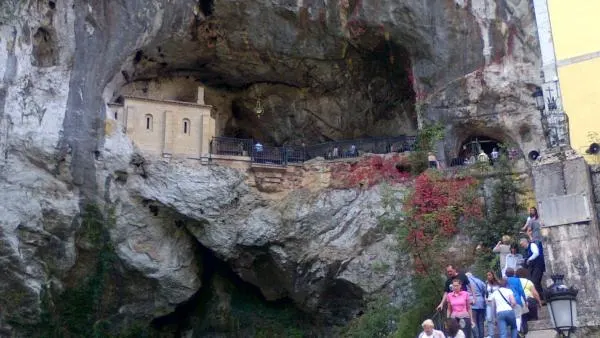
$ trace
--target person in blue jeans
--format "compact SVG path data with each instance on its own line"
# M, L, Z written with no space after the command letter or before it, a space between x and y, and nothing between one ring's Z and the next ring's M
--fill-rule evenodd
M521 317L523 313L524 309L527 305L526 301L526 297L521 283L519 278L514 276L515 272L512 268L507 268L506 273L507 277L506 278L507 288L510 288L513 293L513 297L515 298L516 305L514 308L516 318L517 328L520 332L521 326Z
M486 274L486 296L487 300L486 315L486 319L488 326L488 336L485 338L495 338L495 329L497 321L496 316L495 306L493 301L489 300L488 296L495 292L499 287L498 277L497 279L495 272L490 270Z
M465 274L469 280L469 284L473 286L474 294L471 295L473 299L472 309L475 325L473 329L475 332L475 337L480 338L484 338L484 325L486 318L486 302L485 298L486 290L486 286L484 282L478 278L474 276L469 271Z
M506 280L502 279L498 281L500 287L487 298L494 303L496 309L496 313L500 338L518 338L518 332L515 313L513 309L517 304L514 296L512 290L506 287ZM510 327L510 336L508 331Z

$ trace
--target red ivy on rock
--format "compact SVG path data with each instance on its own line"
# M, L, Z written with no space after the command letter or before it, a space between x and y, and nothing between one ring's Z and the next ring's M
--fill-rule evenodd
M482 217L481 203L476 194L478 183L473 177L455 178L447 178L435 172L427 171L418 176L415 181L414 190L406 199L403 207L405 216L400 233L400 239L403 245L413 256L416 273L427 274L434 267L441 265L441 252L445 249L445 245L449 239L458 233L458 225L460 221L467 221L471 219L478 219Z
M404 157L396 154L394 155L384 155L382 156L374 155L366 157L361 157L358 161L352 162L331 163L331 173L333 186L339 188L365 187L369 187L382 182L398 183L406 181L410 178L410 173L404 172L397 169L397 164L405 161Z

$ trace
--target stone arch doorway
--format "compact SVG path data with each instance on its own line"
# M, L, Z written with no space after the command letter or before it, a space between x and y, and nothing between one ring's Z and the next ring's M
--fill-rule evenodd
M475 162L477 155L483 150L491 159L494 149L498 152L502 152L501 148L502 142L494 138L483 135L472 135L468 137L461 143L457 152L457 156L451 160L451 166L462 165Z

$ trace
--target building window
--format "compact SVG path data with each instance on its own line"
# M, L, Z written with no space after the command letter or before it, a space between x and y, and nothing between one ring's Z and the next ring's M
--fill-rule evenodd
M183 122L183 133L185 134L189 134L190 132L190 123L189 119L184 119Z
M153 118L151 114L147 114L145 117L146 130L152 130L153 126Z

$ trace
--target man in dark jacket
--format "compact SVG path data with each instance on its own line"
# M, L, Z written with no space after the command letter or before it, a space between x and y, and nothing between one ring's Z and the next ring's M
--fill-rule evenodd
M527 249L526 257L524 264L528 269L531 281L533 282L537 292L541 295L543 295L543 291L541 282L543 274L545 271L545 261L543 252L543 248L534 241L529 240L521 237L520 242L521 247Z

